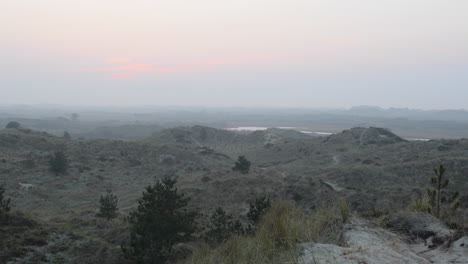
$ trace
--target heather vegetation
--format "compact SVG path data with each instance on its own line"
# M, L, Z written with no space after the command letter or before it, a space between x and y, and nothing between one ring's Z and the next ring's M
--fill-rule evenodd
M276 129L246 133L239 133L199 126L164 130L143 141L85 140L52 135L25 129L6 129L0 132L0 172L2 182L0 215L8 221L1 226L0 261L16 263L205 263L315 263L327 263L329 257L322 252L334 252L331 257L361 259L374 264L373 254L385 254L389 258L398 255L408 263L416 263L411 255L420 252L407 247L412 245L426 249L421 257L438 262L430 255L436 252L445 259L465 257L458 250L464 242L467 223L466 176L467 161L463 157L468 150L468 140L435 140L424 142L407 141L385 129L371 128L355 128L327 137L312 137L295 131ZM448 248L447 253L437 251L443 247ZM434 160L442 164L433 169ZM336 263L349 263L342 259Z

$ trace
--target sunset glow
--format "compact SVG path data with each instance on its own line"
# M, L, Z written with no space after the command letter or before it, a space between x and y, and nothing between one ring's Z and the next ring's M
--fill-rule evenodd
M129 93L135 91L150 91L156 94L166 87L182 92L188 89L210 90L222 98L199 97L196 102L216 105L221 102L231 104L233 89L249 91L253 99L235 101L243 105L288 106L314 107L319 106L348 106L373 102L386 106L408 106L425 108L451 106L459 108L468 107L462 97L468 98L468 24L466 20L468 2L459 0L450 1L434 0L392 0L374 1L370 0L270 1L263 0L217 1L212 0L192 1L156 1L142 0L130 1L15 0L2 3L0 19L0 47L4 55L0 62L2 87L11 87L18 91L1 98L5 103L16 103L28 89L40 89L48 93L56 91L63 102L75 102L79 97L73 92L63 92L62 86L84 91L104 93L121 89L123 97L112 104L132 104L141 100L151 104L174 102L162 95L150 97ZM456 97L440 102L440 91L448 89ZM410 102L403 99L425 92L428 98ZM35 99L39 102L53 102L37 90ZM93 103L86 99L79 99L86 103ZM344 99L337 98L334 94L340 94ZM328 98L326 102L316 98Z

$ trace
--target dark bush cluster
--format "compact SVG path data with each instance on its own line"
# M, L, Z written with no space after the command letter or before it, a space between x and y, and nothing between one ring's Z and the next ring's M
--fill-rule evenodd
M209 225L208 226L209 230L206 235L206 239L210 242L218 243L222 243L230 237L235 234L240 235L244 233L244 228L239 220L233 220L232 215L227 214L223 208L219 207L215 209L215 210L211 216Z
M8 213L10 210L10 199L5 198L4 193L5 195L5 185L3 184L1 185L0 186L0 222L1 222L5 221L8 217Z
M245 156L239 156L237 161L236 161L234 166L232 169L232 170L242 172L240 173L246 174L249 172L251 164L251 162L246 159Z
M57 173L64 173L67 171L68 167L68 160L64 153L65 152L60 151L59 152L55 152L49 161L49 166L51 171Z
M115 218L117 215L118 207L117 209L118 200L117 196L115 194L114 195L110 189L108 189L106 195L101 195L100 200L100 206L99 211L96 216L100 217L105 218L108 220Z

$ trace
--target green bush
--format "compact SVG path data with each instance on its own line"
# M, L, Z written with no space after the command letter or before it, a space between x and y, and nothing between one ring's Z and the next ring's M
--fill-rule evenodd
M227 214L222 207L217 207L210 218L209 229L211 229L207 232L206 237L209 242L219 243L223 242L235 234L243 234L244 230L242 225L239 220L234 221L232 215Z
M127 220L130 225L130 239L128 247L122 246L125 256L136 263L155 264L165 263L171 254L172 248L175 243L188 238L196 229L196 218L198 214L187 209L189 199L180 194L175 186L177 179L170 178L166 178L161 181L157 181L153 186L147 186L142 196L138 201L138 209L130 214Z
M251 162L246 159L245 156L239 156L237 162L236 160L234 167L231 169L235 171L240 171L241 173L246 174L249 172L251 164Z
M106 195L101 195L100 200L100 206L99 211L96 216L100 217L105 218L108 220L115 218L117 215L118 207L117 209L118 200L117 196L113 194L111 190L109 189L108 188Z
M67 171L68 167L68 161L65 155L62 151L58 151L60 152L55 152L53 156L50 158L49 162L49 166L51 171L57 173L64 173Z
M249 210L247 214L248 219L249 219L254 226L257 226L267 211L271 206L271 202L270 201L266 196L261 196L263 197L258 197L253 200L255 201L250 201L249 204Z

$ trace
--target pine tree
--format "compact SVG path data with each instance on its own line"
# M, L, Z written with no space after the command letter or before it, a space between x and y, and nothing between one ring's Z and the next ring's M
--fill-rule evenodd
M100 200L100 207L99 211L96 216L100 217L105 218L108 220L115 218L117 215L118 207L117 209L118 200L117 196L113 194L111 190L109 189L108 188L106 195L101 195Z
M442 190L447 187L449 183L449 179L444 176L446 170L443 165L438 165L440 166L434 169L435 176L431 177L431 184L433 188L428 188L427 192L430 204L432 209L431 211L437 218L441 218L442 206L445 204L448 208L445 213L444 217L450 219L450 217L454 216L456 210L459 206L459 202L457 199L460 193L456 192L449 196Z
M232 215L227 214L222 207L217 207L211 216L209 226L209 230L206 235L207 240L213 242L218 243L222 243L234 234L240 235L244 233L244 228L239 220L234 221Z
M235 171L240 171L241 173L246 174L249 172L251 164L251 162L246 159L245 156L239 156L237 162L236 160L234 167L231 169Z
M71 136L68 131L64 131L63 136L64 139L70 140L71 138Z
M260 197L254 199L256 200L249 202L249 211L247 214L248 219L252 222L255 226L258 225L262 218L270 207L271 207L271 203L269 199L265 196Z
M62 151L58 151L60 152L55 152L54 155L50 158L49 162L50 170L56 173L64 173L67 171L68 165L68 161L65 155Z
M172 248L175 243L186 238L196 230L196 225L195 220L198 214L187 209L189 199L180 194L175 186L177 179L170 178L166 178L161 181L156 182L153 186L147 186L138 202L138 207L136 211L131 212L127 220L130 225L130 238L129 247L122 247L126 257L132 260L136 263L155 264L165 263L171 253Z

